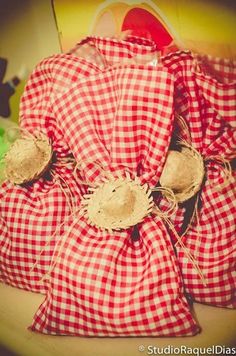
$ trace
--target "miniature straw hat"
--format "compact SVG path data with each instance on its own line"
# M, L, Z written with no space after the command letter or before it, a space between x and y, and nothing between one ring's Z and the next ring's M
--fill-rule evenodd
M39 178L47 169L51 161L52 155L52 148L50 143L48 139L45 135L41 134L34 136L30 134L26 134L16 140L11 146L6 154L4 159L5 167L5 174L6 178L14 184L21 184L29 182Z
M200 189L203 181L204 175L204 164L203 159L199 153L193 148L189 145L184 143L180 143L181 152L172 150L171 149L168 153L167 157L160 180L160 186L171 189L174 193L177 202L183 202L189 199L195 195Z
M153 205L152 191L150 189L147 184L141 185L137 177L133 180L128 176L124 177L114 178L106 181L100 184L95 188L90 188L90 194L85 195L82 203L84 206L83 210L91 226L93 226L110 231L124 229L135 225L140 222L152 211Z

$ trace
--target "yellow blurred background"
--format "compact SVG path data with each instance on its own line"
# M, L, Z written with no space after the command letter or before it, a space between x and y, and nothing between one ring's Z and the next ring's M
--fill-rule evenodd
M26 67L29 75L40 60L53 54L68 50L84 37L91 34L115 35L121 31L125 16L134 8L140 8L144 9L157 18L169 32L174 40L180 47L192 49L196 51L222 57L235 57L236 49L235 22L236 18L236 1L228 0L219 1L215 0L204 1L200 0L148 0L144 1L130 0L117 1L111 0L91 0L87 1L73 0L26 0L22 1L16 0L0 0L0 31L1 35L0 46L0 57L7 58L8 66L4 81L11 79L19 71L22 66ZM16 93L10 98L11 114L9 119L18 122L19 102L24 88L25 80L16 89ZM107 22L102 22L105 15Z
M54 0L54 5L57 24L63 51L66 51L82 38L92 33L104 35L106 30L108 36L120 32L125 15L133 8L137 7L145 9L160 19L170 31L178 45L198 52L211 54L215 56L228 57L234 57L236 52L236 38L235 34L236 12L236 1L211 1L194 0L190 1L186 0L168 0L138 1L126 0L122 1L106 0L93 0L84 2L73 0ZM98 26L99 19L105 14L109 17L106 29Z
M59 38L58 34L51 0L42 0L38 1L32 0L26 0L22 1L16 0L0 0L0 57L8 59L7 69L4 78L4 82L8 81L14 76L24 67L27 74L25 80L20 83L16 88L16 92L10 99L11 115L7 120L18 122L19 103L28 75L31 73L37 63L42 59L50 55L61 51Z

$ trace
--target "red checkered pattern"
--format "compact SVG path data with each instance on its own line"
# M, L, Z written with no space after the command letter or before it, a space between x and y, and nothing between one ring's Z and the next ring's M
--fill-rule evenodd
M206 165L207 181L200 195L202 208L199 212L199 221L194 222L184 238L185 244L197 261L205 277L207 285L203 285L193 266L187 259L180 246L176 247L182 270L186 291L197 301L219 306L236 307L235 287L236 283L235 266L235 260L236 254L235 245L235 222L236 216L235 212L236 188L235 179L223 189L216 190L223 183L222 166L215 159ZM201 65L201 60L196 73L196 59L188 52L178 52L163 58L163 64L175 75L175 109L186 119L190 132L192 145L199 150L205 159L210 156L220 156L228 160L236 157L236 134L233 123L235 119L236 88L234 83L219 83L216 77L212 78ZM230 69L227 60L218 60L218 68L216 59L212 64L208 57L208 70L211 65L221 73L225 73L226 77ZM183 221L184 209L179 208L174 220L178 231ZM183 131L182 136L186 138ZM206 63L206 57L203 62Z
M53 104L54 114L69 146L78 163L89 160L101 163L104 169L117 170L126 168L139 175L141 180L146 181L155 186L159 179L171 136L173 113L173 79L166 70L157 70L152 67L136 66L111 67L104 72L93 76L72 86L65 94L59 95ZM86 179L93 179L98 173L86 165L84 173Z
M196 61L195 62L195 68L198 74L202 74L209 77L208 79L216 79L215 84L218 85L221 83L228 84L235 84L236 78L236 63L235 59L225 58L213 57L209 55L202 55L196 54L195 57Z
M235 118L236 108L236 61L225 59L213 58L209 56L197 56L198 64L198 70L195 71L196 78L196 82L201 89L203 95L206 101L208 101L213 109L226 121L232 126L236 128L236 122Z
M70 222L74 225L71 230L58 263L51 276L50 288L45 302L41 305L34 318L32 329L40 332L53 334L91 336L170 336L191 335L199 330L193 321L187 304L182 294L181 280L172 246L167 233L160 220L150 217L140 227L140 233L142 237L139 242L132 242L130 238L130 230L126 231L110 233L102 232L88 225L83 218Z
M173 118L173 79L166 69L156 71L151 67L134 66L108 69L104 72L104 61L91 63L86 56L78 58L76 50L71 53L51 57L43 61L37 66L28 83L22 98L20 118L21 126L32 132L40 131L46 134L51 140L58 159L51 170L70 186L70 192L64 184L63 191L54 175L51 179L44 177L26 187L5 183L1 188L1 222L0 279L17 287L45 293L48 284L38 281L49 269L54 251L63 244L63 238L67 237L56 267L51 276L47 298L38 311L32 328L43 332L88 335L189 335L198 332L198 327L193 320L184 296L176 259L165 229L159 218L148 218L140 227L141 240L133 244L130 238L130 231L108 234L91 228L83 218L69 216L69 205L65 193L71 193L76 204L80 198L80 189L72 177L71 168L63 168L59 163L73 152L78 161L97 160L106 168L117 171L129 170L140 175L143 181L148 181L154 185L159 178L167 148L169 144ZM107 66L112 58L115 64L123 59L141 56L146 60L148 51L153 52L153 48L147 50L147 41L130 40L119 46L117 40L90 39L86 42L97 43ZM82 178L92 180L97 179L101 172L88 163L82 172ZM74 292L79 293L78 299L74 297ZM93 50L91 55L99 58ZM30 271L36 260L38 264ZM58 228L63 220L65 225ZM51 238L57 228L57 233Z
M86 60L90 61L95 64L99 67L102 68L117 64L125 63L128 61L132 61L136 63L143 64L150 61L157 56L157 48L155 43L151 40L128 35L126 39L120 40L116 38L112 38L106 39L99 37L94 36L92 37L88 37L75 46L70 52L80 57L86 58Z
M21 288L44 293L48 283L39 281L49 268L54 247L54 242L48 243L51 237L70 213L70 205L67 197L72 196L75 204L80 200L80 190L72 176L72 167L63 167L62 160L70 156L70 151L52 113L50 99L67 89L72 83L99 70L90 63L73 55L64 54L53 56L42 61L33 72L27 84L21 101L20 116L20 126L33 133L37 131L42 132L48 136L52 143L54 153L58 159L51 169L55 176L50 179L45 177L27 186L14 186L8 182L4 183L0 190L0 212L1 216L0 229L0 280ZM58 238L64 231L63 227L57 231ZM37 266L31 270L37 259ZM40 252L45 248L44 252L40 256ZM64 182L69 182L69 188Z
M7 182L2 185L0 195L1 199L0 206L1 215L0 226L0 280L17 287L37 292L45 293L47 286L47 281L39 281L45 274L50 266L52 253L54 249L55 240L45 246L57 229L57 237L64 233L64 227L58 228L66 216L70 214L69 204L66 197L59 184L59 179L54 179L50 182L42 178L35 183L29 186L14 186ZM55 173L59 173L65 180L70 179L73 170L67 169L63 171L56 168ZM78 193L71 183L71 190L74 195ZM36 261L36 257L39 260L36 266L31 272L31 269ZM68 188L64 186L63 190L69 194ZM45 251L40 255L41 250Z
M181 266L186 289L186 292L191 295L194 300L212 305L236 308L236 271L235 267L236 255L235 239L236 233L235 228L236 224L235 203L236 199L235 186L235 177L233 183L221 191L217 191L214 186L207 183L201 195L202 204L202 208L199 215L199 224L195 223L184 237L184 243L192 253L197 261L202 272L206 280L207 286L203 285L192 265L187 260L182 250L178 247L178 256Z
M58 159L52 170L69 184L62 190L56 178L42 178L26 187L13 186L5 182L1 188L0 218L0 279L21 288L44 292L49 287L46 298L35 315L32 329L46 333L91 336L169 336L192 335L200 330L192 317L184 295L178 263L168 233L159 217L148 217L139 225L140 239L135 242L131 240L131 229L108 234L88 225L85 218L77 216L70 217L70 205L65 194L71 192L75 203L79 203L81 187L77 186L70 167L64 168L57 162L73 153L78 162L82 163L81 178L92 182L101 178L102 172L95 163L100 163L104 168L114 172L127 170L140 176L141 181L153 186L158 182L169 146L173 123L173 114L175 110L185 118L190 128L192 144L203 156L222 155L227 159L235 157L235 139L232 119L235 112L235 89L231 83L220 83L208 73L203 72L203 63L196 69L196 59L187 52L178 52L163 58L163 66L154 67L140 64L156 55L156 47L147 40L143 41L134 38L124 41L95 38L90 37L76 47L71 53L54 56L42 61L32 74L22 99L21 108L21 125L32 132L36 130L46 133L51 140ZM184 243L197 260L208 284L204 287L191 264L179 246L177 250L187 292L196 300L212 304L231 307L235 305L235 227L233 182L221 191L215 191L208 180L201 194L202 206L198 227L194 224L184 238ZM38 281L49 270L53 254L58 248L60 252L48 284ZM208 177L220 182L219 165L214 162L208 165ZM221 60L218 66L220 73L226 66ZM66 224L59 228L55 236L49 240L63 220ZM176 221L181 221L182 209L179 209ZM29 272L37 258L38 262L34 270ZM213 64L217 71L217 61Z
M109 233L90 226L84 217L75 216L68 225L67 231L58 247L60 253L57 257L57 263L51 274L49 291L45 300L35 315L32 329L45 333L68 335L101 336L169 336L192 335L199 330L191 315L188 304L184 298L182 284L175 253L168 234L161 219L156 217L146 217L143 223L139 224L140 239L134 243L131 238L132 229ZM165 68L148 66L121 66L109 67L103 72L76 83L67 91L58 96L52 105L58 125L65 134L65 139L78 162L85 162L81 173L84 180L93 182L101 179L102 173L93 162L100 163L104 169L114 172L128 171L132 174L138 174L142 182L148 182L152 187L158 182L170 141L173 121L173 78Z

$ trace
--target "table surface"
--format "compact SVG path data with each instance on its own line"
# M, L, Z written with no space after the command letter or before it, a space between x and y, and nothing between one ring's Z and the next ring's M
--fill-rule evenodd
M202 332L194 337L166 338L92 338L69 336L56 336L44 335L30 331L26 328L31 324L32 318L35 312L44 299L43 295L28 292L0 283L0 344L8 349L13 351L22 356L61 356L65 355L74 356L137 356L155 354L155 348L161 348L170 345L174 348L182 345L193 348L208 347L215 345L219 345L227 347L236 347L236 310L217 308L199 304L194 304L194 311L199 322L202 328ZM139 351L139 346L141 350L143 345L145 351Z

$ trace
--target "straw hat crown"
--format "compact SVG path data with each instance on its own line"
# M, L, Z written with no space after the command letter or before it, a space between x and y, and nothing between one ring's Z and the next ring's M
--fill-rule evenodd
M133 180L129 177L120 177L116 178L114 177L100 184L95 188L90 189L91 193L84 196L84 199L82 203L85 206L83 210L91 226L95 226L101 229L110 231L124 229L137 224L143 220L153 209L153 199L151 190L147 184L141 185L141 184L136 176Z
M39 178L45 171L48 167L50 163L52 155L52 148L46 136L40 134L39 136L35 137L31 135L18 138L11 146L6 155L4 160L5 162L5 172L6 178L15 184L22 184Z
M175 193L176 200L179 202L183 202L189 199L193 196L200 190L204 176L204 164L203 159L199 153L194 149L190 146L186 144L180 144L181 151L169 150L166 161L160 179L160 183L162 187L169 188Z

